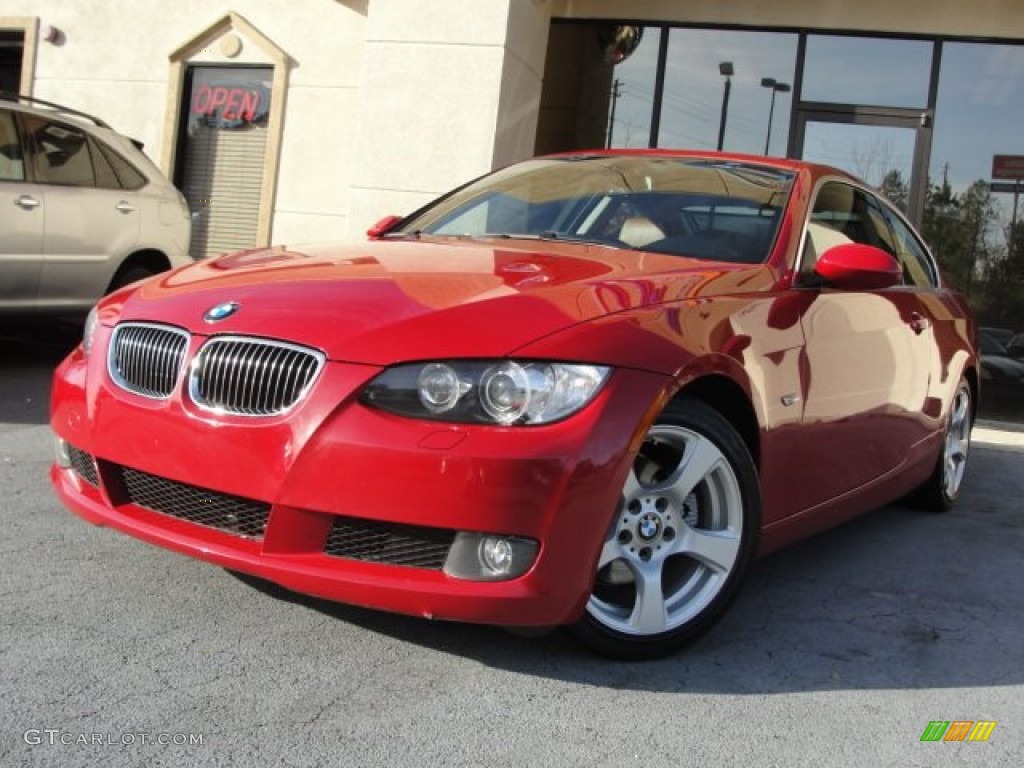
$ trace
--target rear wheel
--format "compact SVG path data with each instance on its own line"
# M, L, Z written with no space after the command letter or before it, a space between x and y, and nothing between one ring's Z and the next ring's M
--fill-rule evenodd
M578 638L601 654L628 659L654 658L671 653L709 628L719 618L735 594L754 551L760 528L760 496L755 467L745 444L730 424L716 411L698 400L684 399L671 405L650 429L623 488L621 501L599 558L594 586L583 617L572 629Z
M973 424L972 396L970 387L965 379L961 379L952 400L947 418L942 451L930 479L915 493L915 500L924 508L937 512L946 512L953 506L959 496L965 474L970 445L970 437Z

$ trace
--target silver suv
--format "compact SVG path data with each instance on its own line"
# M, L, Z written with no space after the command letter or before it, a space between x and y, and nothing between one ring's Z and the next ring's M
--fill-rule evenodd
M97 118L52 103L0 92L0 314L59 313L85 313L102 295L129 283L191 261L188 250L191 223L185 198L143 152L140 144L121 135Z

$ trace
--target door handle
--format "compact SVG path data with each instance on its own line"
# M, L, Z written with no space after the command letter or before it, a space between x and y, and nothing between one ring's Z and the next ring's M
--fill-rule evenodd
M924 316L914 311L911 316L909 323L908 323L915 334L919 335L929 328L931 325L930 321Z
M121 201L114 207L119 211L126 214L136 211L135 207L125 201Z
M36 208L41 204L36 198L24 194L17 197L14 201L15 204L26 210L31 210Z

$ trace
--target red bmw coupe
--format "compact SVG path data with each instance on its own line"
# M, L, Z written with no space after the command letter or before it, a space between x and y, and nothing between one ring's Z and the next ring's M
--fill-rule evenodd
M752 557L910 494L938 512L955 502L964 476L979 380L974 322L962 297L946 284L926 246L901 214L863 183L832 168L760 157L656 151L582 153L529 160L465 185L405 218L384 220L366 243L333 247L279 247L232 254L160 275L106 297L91 313L81 345L57 368L51 405L58 457L50 475L59 498L87 520L302 593L429 618L517 626L565 626L597 652L643 659L669 653L711 626L734 597Z

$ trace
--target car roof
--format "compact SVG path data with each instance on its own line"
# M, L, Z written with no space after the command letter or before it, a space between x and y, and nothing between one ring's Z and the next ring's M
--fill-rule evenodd
M0 106L16 111L71 123L125 150L129 145L138 150L142 150L142 143L117 131L103 120L88 113L53 102L13 93L0 91Z
M621 157L642 157L676 159L690 159L737 163L797 173L804 172L816 178L827 176L839 177L862 186L866 186L864 181L845 171L834 167L796 159L739 153L701 150L656 148L613 148L609 149L584 150L552 154L546 156L552 158Z
M62 115L80 124L87 120L89 124L102 128L111 128L108 124L99 118L85 112L53 102L21 94L4 91L0 91L0 100L18 111L36 113L47 116Z
M49 101L3 91L0 91L0 104L3 108L69 123L79 127L104 141L126 157L130 157L137 170L143 173L150 183L162 181L162 173L145 152L142 142L121 133L99 118L82 111Z

